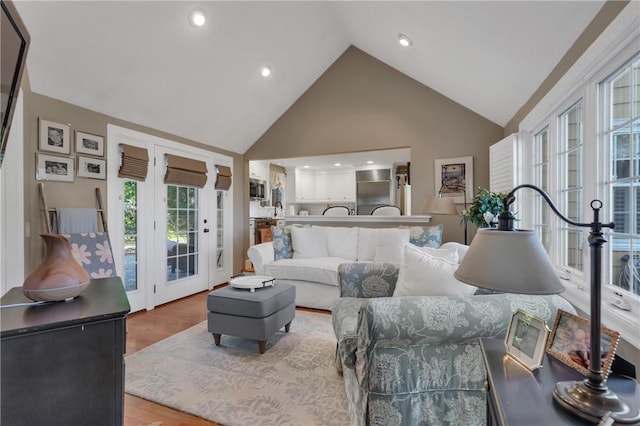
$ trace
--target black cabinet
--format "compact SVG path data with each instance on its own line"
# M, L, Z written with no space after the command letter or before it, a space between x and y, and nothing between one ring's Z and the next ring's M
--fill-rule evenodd
M13 288L2 297L0 347L1 362L0 367L0 425L69 425L73 424L110 425L123 425L124 407L124 378L125 318L130 309L126 294L120 278L94 279L82 295L68 302L60 302L38 306L4 306L30 302L24 296L20 287Z

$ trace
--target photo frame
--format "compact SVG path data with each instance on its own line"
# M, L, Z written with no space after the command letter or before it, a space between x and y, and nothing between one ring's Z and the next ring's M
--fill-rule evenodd
M39 119L39 151L46 151L61 154L70 154L70 129L69 125L54 122L42 119Z
M106 179L106 160L90 157L78 156L78 162L77 173L78 177L98 179L102 180Z
M507 349L507 353L518 361L528 369L532 371L541 367L544 354L549 333L549 330L544 320L529 313L521 309L517 309L512 315L505 341Z
M75 131L76 154L86 154L95 156L100 157L104 157L104 137L85 132L79 131Z
M444 197L452 197L454 202L458 204L465 203L465 194L467 203L471 203L473 198L473 156L461 157L443 159L436 159L434 164L435 178L435 194Z
M74 158L40 153L36 153L36 180L56 181L63 182L73 182L75 178L74 162Z
M546 352L566 364L585 375L589 374L588 365L590 343L589 339L590 329L590 321L562 310L558 310L553 327L547 342ZM601 365L603 376L607 377L610 371L619 339L620 333L603 326L601 332Z

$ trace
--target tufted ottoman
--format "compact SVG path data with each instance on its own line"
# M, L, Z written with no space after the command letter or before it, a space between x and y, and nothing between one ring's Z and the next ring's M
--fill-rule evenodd
M265 353L267 340L284 326L287 333L291 323L295 316L295 286L284 283L277 283L272 286L258 289L252 292L246 290L229 287L214 290L207 296L208 320L208 332L212 332L216 346L220 345L221 334L224 334L258 341L260 354Z

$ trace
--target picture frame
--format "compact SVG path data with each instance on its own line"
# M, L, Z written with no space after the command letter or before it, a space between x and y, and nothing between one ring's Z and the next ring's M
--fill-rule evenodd
M549 332L546 322L542 319L527 312L521 309L517 309L512 315L505 341L507 353L518 361L529 370L533 371L541 367L544 355Z
M104 157L104 137L102 136L89 133L81 131L75 131L76 154L86 154L99 157Z
M78 157L77 177L90 178L104 180L106 179L106 160L91 157L79 156Z
M451 197L455 203L460 204L467 202L471 204L473 197L473 156L459 157L443 159L437 159L434 161L435 181L435 194L444 197Z
M69 125L54 122L39 118L39 151L46 151L61 154L70 154L70 129Z
M562 310L558 310L553 327L547 342L546 352L557 359L583 374L588 375L588 364L590 344L589 338L590 330L590 321ZM601 334L601 367L605 380L610 372L618 342L621 334L602 325Z
M56 181L63 182L74 182L75 176L75 162L73 157L65 157L40 153L36 153L36 180Z

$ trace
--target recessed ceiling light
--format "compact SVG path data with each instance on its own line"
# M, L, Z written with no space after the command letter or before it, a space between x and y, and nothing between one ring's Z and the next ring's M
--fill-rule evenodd
M188 18L190 24L196 27L200 27L204 25L206 21L206 13L204 9L198 7L193 9L189 12Z
M261 69L260 73L263 77L267 77L270 76L271 72L271 71L270 67L266 66L263 66Z
M334 166L337 167L341 166L341 163L335 163Z
M371 160L369 160L365 163L368 164L372 164L375 162Z
M307 169L311 166L308 165L304 165L303 168Z
M407 36L407 35L400 33L397 36L399 42L401 46L406 47L411 47L413 46L413 42L410 37Z

